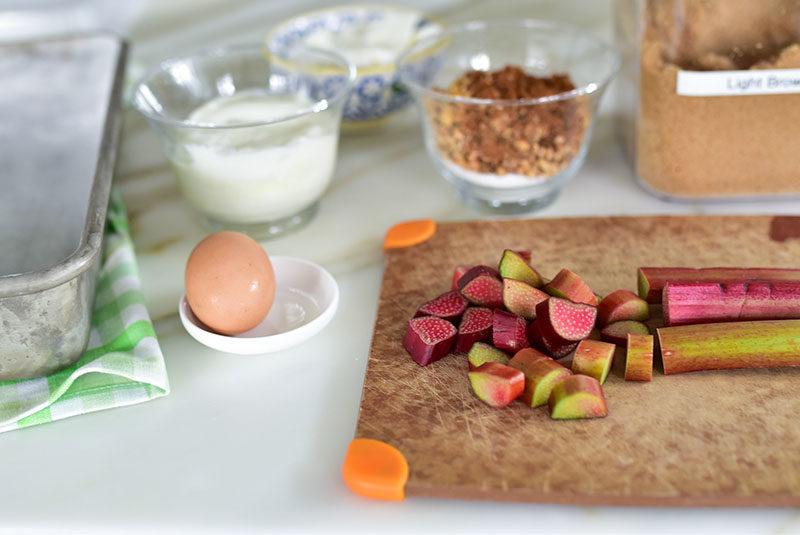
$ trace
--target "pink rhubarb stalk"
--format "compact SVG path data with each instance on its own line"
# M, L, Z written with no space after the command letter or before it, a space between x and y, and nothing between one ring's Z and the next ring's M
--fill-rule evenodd
M661 303L662 293L666 283L714 282L724 284L756 280L768 282L789 281L800 281L800 269L774 268L675 268L653 267L641 267L638 271L638 282L639 296L651 303Z
M663 291L663 309L666 326L753 320L794 319L800 318L800 282L771 282L753 281L722 284L714 282L708 283L667 283Z

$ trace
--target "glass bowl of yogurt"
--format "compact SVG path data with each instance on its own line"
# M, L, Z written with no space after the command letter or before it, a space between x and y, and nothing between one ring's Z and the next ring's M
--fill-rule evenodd
M210 230L228 229L244 232L259 240L274 237L301 226L312 218L333 176L337 155L340 122L345 101L355 76L355 67L347 60L334 52L296 47L279 58L271 55L264 46L235 46L204 51L194 55L166 60L144 77L133 93L133 104L146 118L160 139L166 156L173 168L183 195L206 221Z
M614 47L573 26L537 20L498 20L489 22L477 21L450 28L437 35L416 42L398 59L398 70L402 84L414 95L420 113L427 151L442 176L455 187L467 204L493 213L518 214L542 208L554 201L585 160L600 99L619 68L619 55Z

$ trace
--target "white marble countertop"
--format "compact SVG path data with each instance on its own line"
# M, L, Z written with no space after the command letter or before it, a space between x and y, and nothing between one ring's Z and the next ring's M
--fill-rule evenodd
M210 531L227 533L261 531L435 532L600 533L610 532L779 533L800 532L800 517L795 510L600 508L415 499L396 504L369 502L347 492L340 479L341 460L354 430L382 269L380 244L386 228L399 221L413 218L468 219L481 216L465 209L425 155L415 111L408 110L380 131L343 137L335 180L315 220L300 232L266 244L269 253L301 256L325 265L339 281L342 299L338 315L321 335L294 349L266 357L241 357L219 354L198 344L186 334L175 317L184 263L192 247L204 234L181 197L152 133L134 112L127 112L116 182L128 203L149 309L155 318L173 389L170 396L150 403L93 414L0 436L0 533ZM332 3L312 0L261 2L254 0L155 2L138 2L110 23L131 36L131 78L158 59L211 45L258 40L272 24L289 15ZM675 213L792 213L798 202L723 204L668 204L649 195L636 185L613 135L611 107L607 101L585 166L556 202L535 216ZM565 0L443 0L418 2L447 22L492 16L532 17L572 21L606 36L610 35L610 5L607 1Z

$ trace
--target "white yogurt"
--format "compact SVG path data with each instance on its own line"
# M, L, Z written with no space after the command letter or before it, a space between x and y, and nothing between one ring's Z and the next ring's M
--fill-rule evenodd
M193 129L177 144L172 159L183 193L198 210L219 222L245 224L269 222L295 215L316 202L330 183L336 160L338 115L330 110L268 125L225 129ZM259 92L243 92L235 95L216 98L195 109L187 121L195 124L224 126L269 121L309 109L313 101L302 95L278 95Z
M387 10L382 18L375 20L361 20L334 30L323 28L312 33L302 41L305 45L321 49L334 50L344 56L358 67L393 64L399 55L412 41L417 34L421 15L413 12ZM424 27L420 34L425 33Z

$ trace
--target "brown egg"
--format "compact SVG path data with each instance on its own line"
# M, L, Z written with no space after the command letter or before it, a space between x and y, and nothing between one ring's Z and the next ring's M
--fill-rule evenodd
M185 272L185 284L188 303L196 317L212 330L225 335L239 334L255 327L265 318L273 303L276 285L272 266L267 254L255 240L238 232L225 231L209 235L196 246L188 259Z

